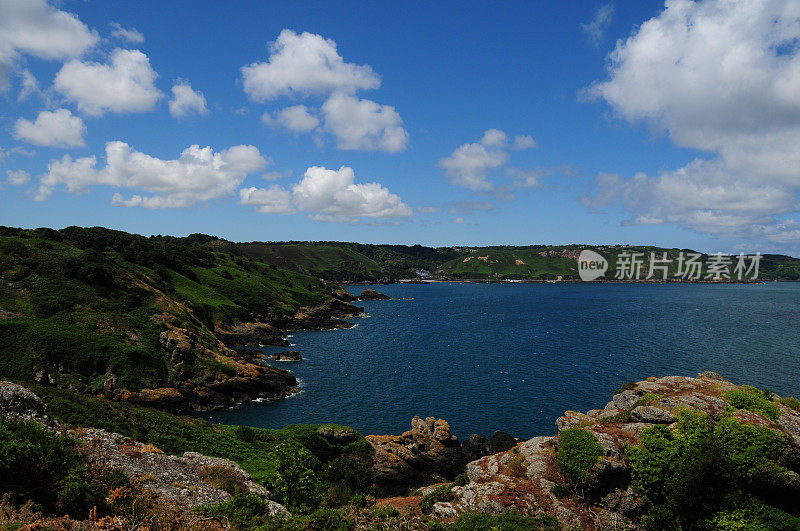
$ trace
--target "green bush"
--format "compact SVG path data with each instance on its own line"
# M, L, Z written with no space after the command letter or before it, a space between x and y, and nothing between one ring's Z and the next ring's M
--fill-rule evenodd
M800 401L795 397L783 397L779 399L781 404L790 408L796 411L800 411Z
M645 522L649 527L657 529L672 529L717 528L708 523L710 518L726 520L744 515L737 508L742 500L757 497L768 499L779 493L786 470L782 465L789 448L788 440L780 434L766 427L745 424L733 417L724 417L714 425L708 415L691 411L682 411L675 431L661 425L648 428L642 433L641 444L626 450L632 465L634 486L649 502L651 508ZM745 526L741 529L759 529ZM780 512L779 508L768 509Z
M771 419L777 419L780 413L776 404L766 397L764 392L754 387L745 385L739 388L730 390L726 392L725 397L734 408L752 411L763 415Z
M589 470L595 465L598 459L604 452L602 446L592 434L580 428L571 428L561 432L558 437L558 459L559 469L562 474L576 484L583 482L586 478Z
M76 518L85 518L94 505L103 508L106 489L91 475L85 456L78 451L78 444L76 440L51 433L35 422L22 422L0 419L0 493L9 495L14 503L34 502L36 510L49 514L69 514Z
M556 483L551 487L550 491L554 496L558 498L562 498L570 494L571 490L569 486L563 483Z

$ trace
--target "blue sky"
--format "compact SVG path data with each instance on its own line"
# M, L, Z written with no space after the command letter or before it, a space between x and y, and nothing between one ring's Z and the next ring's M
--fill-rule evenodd
M658 244L710 251L800 253L798 191L800 187L800 8L791 1L770 3L742 0L729 9L722 1L538 2L451 2L384 5L349 2L132 2L0 0L0 224L15 226L101 225L144 234L210 233L234 240L330 240L438 245L604 243Z

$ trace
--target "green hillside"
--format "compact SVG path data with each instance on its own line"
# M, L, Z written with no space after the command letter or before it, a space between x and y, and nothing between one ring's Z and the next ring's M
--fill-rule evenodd
M431 248L418 245L378 245L338 242L252 242L232 245L242 254L275 265L336 282L386 282L416 278L418 269L428 271L432 279L475 280L520 280L537 281L558 279L569 280L579 279L576 259L582 249L592 249L603 255L610 263L605 279L614 279L618 257L622 253L643 253L640 279L644 280L648 272L650 253L656 253L657 258L666 253L673 260L668 269L670 278L676 275L678 253L694 253L689 249L618 245L596 246L579 245L551 246L538 245L526 246L454 247ZM762 256L759 271L759 280L800 280L800 259L782 255L767 254ZM708 262L708 255L702 255L700 261Z
M24 382L53 380L53 384L99 393L112 375L118 388L134 390L176 386L180 384L197 385L235 374L240 367L217 337L217 331L240 321L264 321L293 313L301 307L323 303L333 287L317 278L233 253L232 246L211 236L195 235L184 238L160 237L149 238L101 228L86 229L71 227L58 231L47 229L26 230L2 227L0 235L0 376ZM177 359L167 351L177 349L183 358Z

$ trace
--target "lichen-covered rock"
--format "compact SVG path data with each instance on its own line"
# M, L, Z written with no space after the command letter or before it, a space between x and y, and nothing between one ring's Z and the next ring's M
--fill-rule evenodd
M98 429L74 430L73 435L83 439L91 450L87 455L109 468L120 469L130 476L132 481L159 497L188 508L225 502L232 498L232 492L223 489L233 486L238 490L246 491L268 503L272 515L284 515L289 513L283 506L269 499L269 492L262 486L254 482L249 474L232 461L206 456L192 452L185 453L182 457L165 454L153 446L140 443L118 434Z
M631 413L631 419L637 422L656 424L670 424L677 421L677 417L668 410L652 406L636 406Z
M418 487L438 482L451 481L464 470L465 461L458 439L451 434L450 427L446 421L429 417L424 420L415 416L412 420L412 429L399 436L370 435L366 437L375 450L373 465L378 493L382 495L397 495Z
M7 381L0 382L0 416L11 419L18 420L35 420L45 424L49 424L53 421L48 415L46 406L42 400L34 393L24 387Z

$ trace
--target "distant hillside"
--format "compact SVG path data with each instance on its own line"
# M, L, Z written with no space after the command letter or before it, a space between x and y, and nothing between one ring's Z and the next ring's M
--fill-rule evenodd
M613 280L619 255L624 252L644 254L644 265L640 279L646 278L649 258L652 251L659 257L666 252L668 257L676 259L680 252L693 253L690 249L664 248L652 246L587 246L583 245L543 246L444 247L438 248L396 245L376 245L336 242L249 242L235 245L236 249L246 256L336 282L390 282L395 280L416 278L419 270L427 271L433 279L476 280L554 280L560 277L564 280L578 280L577 259L582 249L592 249L602 254L609 262L609 270L604 277ZM762 256L759 271L759 280L800 280L800 259L781 255L768 254ZM669 268L669 276L673 276L678 264L673 261ZM706 262L709 255L703 255L701 261Z

